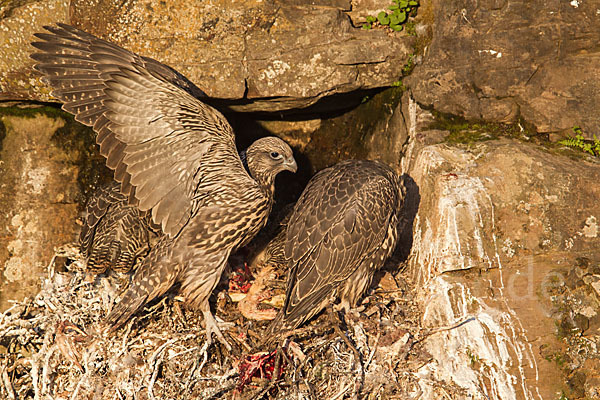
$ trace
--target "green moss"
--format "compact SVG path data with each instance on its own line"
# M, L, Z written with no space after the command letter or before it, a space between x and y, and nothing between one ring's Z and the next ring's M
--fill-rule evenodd
M468 146L480 142L497 139L502 137L514 139L525 142L535 143L542 149L552 154L556 154L566 156L574 160L582 160L599 162L598 158L582 151L574 150L560 143L554 143L550 141L547 134L542 134L538 133L534 125L519 117L515 123L507 124L478 120L468 120L460 116L438 112L439 111L431 110L434 117L434 122L428 126L431 129L437 129L450 132L445 141L450 144Z
M415 67L415 64L414 59L415 55L414 54L410 54L407 60L405 65L402 70L402 75L403 77L407 76L411 74Z
M471 368L476 369L478 369L480 362L480 358L475 354L472 351L469 347L467 347L466 352L467 356L469 357L470 363Z
M477 120L468 120L459 116L432 111L436 122L430 125L430 129L435 129L444 130L450 132L446 139L449 144L470 144L478 142L496 139L500 137L507 137L527 141L537 140L541 139L534 127L530 124L520 118L514 124L507 124Z
M408 21L405 26L406 32L408 34L412 36L417 36L416 29L416 25L413 19L412 21Z
M41 114L53 118L58 118L65 119L65 117L70 115L56 107L48 105L32 105L28 106L0 107L0 117L5 116L14 116L22 118L34 118Z
M556 363L557 367L562 370L565 366L566 362L564 354L563 354L559 352L554 353L546 356L545 358L547 361Z

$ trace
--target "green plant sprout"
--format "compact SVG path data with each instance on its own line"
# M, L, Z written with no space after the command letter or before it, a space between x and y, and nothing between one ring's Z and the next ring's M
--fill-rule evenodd
M403 31L403 25L419 5L419 0L393 0L393 3L388 8L391 12L382 11L376 16L366 16L366 23L362 25L362 29L371 29L376 22L383 26L389 26L389 28L395 31Z
M593 140L589 140L584 138L582 129L578 126L574 126L572 129L576 137L570 137L566 139L558 141L558 144L564 145L573 148L577 148L596 157L600 157L600 141L594 133Z
M557 399L560 400L569 400L565 393L563 392L561 392L561 394L559 398Z

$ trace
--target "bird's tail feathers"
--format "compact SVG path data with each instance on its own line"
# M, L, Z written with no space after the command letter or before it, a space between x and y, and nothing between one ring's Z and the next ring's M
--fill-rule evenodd
M268 337L271 337L277 333L282 330L283 320L283 309L278 312L276 316L271 322L268 327L267 332Z
M128 288L120 302L115 305L107 317L106 316L105 324L110 327L109 331L116 331L121 326L126 323L129 319L148 299L148 293L146 289L139 285L135 285L129 288Z
M107 317L105 323L110 326L110 331L114 331L122 325L143 305L147 302L165 293L175 282L179 272L177 264L173 264L168 258L166 259L160 257L160 247L165 245L164 240L156 246L137 269L133 276L129 287L125 292L121 300L113 309Z
M326 294L333 291L331 285L327 285L319 288L305 297L297 304L293 306L286 304L269 326L269 333L275 334L278 332L289 331L297 328L312 318L323 310L331 300Z

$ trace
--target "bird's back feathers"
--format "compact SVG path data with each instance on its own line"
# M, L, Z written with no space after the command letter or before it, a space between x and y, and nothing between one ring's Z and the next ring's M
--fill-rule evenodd
M378 162L349 160L339 163L316 174L309 183L295 206L286 230L285 255L290 267L285 304L275 325L280 324L280 328L291 329L297 327L320 311L334 298L341 297L341 301L353 306L366 288L365 281L370 281L375 270L381 267L393 249L397 236L397 226L404 196L404 188L398 176L388 167Z

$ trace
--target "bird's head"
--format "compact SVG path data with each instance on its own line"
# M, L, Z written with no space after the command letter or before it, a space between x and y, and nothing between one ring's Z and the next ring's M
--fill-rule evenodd
M292 150L286 142L276 137L265 137L255 141L246 151L246 160L249 172L254 179L262 186L272 189L275 177L279 173L285 170L293 172L297 172L297 165Z

